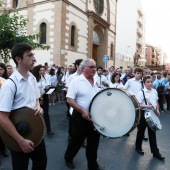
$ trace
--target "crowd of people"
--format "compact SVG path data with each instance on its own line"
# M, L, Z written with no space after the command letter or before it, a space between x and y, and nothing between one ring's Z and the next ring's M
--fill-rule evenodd
M56 66L54 63L51 67L47 64L34 66L36 60L34 55L33 48L29 45L24 43L20 43L13 46L11 54L13 59L16 64L16 69L11 66L0 62L0 95L1 99L0 104L0 123L2 128L6 130L9 135L17 141L23 152L18 152L10 150L12 158L12 165L14 170L23 169L21 170L26 170L28 166L28 161L30 157L33 162L33 169L46 170L47 159L44 140L35 148L33 142L22 137L16 130L9 119L9 115L11 111L22 107L23 105L29 107L34 108L37 114L39 113L43 115L48 135L55 135L51 128L49 112L49 105L53 106L58 103L67 103L67 114L66 116L69 120L69 136L68 145L64 157L66 164L70 169L74 169L75 167L73 160L86 139L86 149L87 165L89 170L102 170L97 161L97 152L99 144L100 134L93 128L89 110L90 102L97 93L107 88L118 88L126 91L136 97L140 105L141 111L141 117L137 128L136 145L136 151L140 154L144 154L142 147L142 140L147 139L145 136L145 129L148 128L148 133L151 151L154 157L160 160L164 160L166 158L161 155L157 146L156 137L156 133L148 126L144 116L145 109L155 108L155 114L158 115L166 110L170 112L170 74L166 71L148 71L146 72L140 68L130 68L124 69L121 67L116 69L113 65L107 69L97 66L93 59L78 59L67 68ZM3 156L8 156L8 151L0 137L0 150ZM23 93L17 91L14 100L12 97L15 93L15 89L12 81L10 81L9 77L15 82L17 86ZM50 89L54 90L49 94L47 93ZM145 94L146 101L143 99ZM28 101L22 101L26 99Z

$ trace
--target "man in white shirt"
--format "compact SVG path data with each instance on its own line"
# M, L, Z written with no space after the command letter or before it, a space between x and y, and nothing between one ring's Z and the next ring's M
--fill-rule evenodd
M75 79L70 82L67 95L67 101L70 105L70 106L74 108L72 116L72 136L70 141L69 141L67 149L65 153L65 158L66 164L70 169L74 169L75 167L73 160L76 155L78 152L85 138L87 138L86 157L87 157L88 165L88 169L91 170L100 170L99 166L97 162L97 153L99 142L99 140L100 136L98 132L94 130L91 120L89 110L90 102L97 92L99 91L97 86L94 81L93 77L95 73L96 65L95 61L92 59L86 59L81 62L81 63L80 67L82 71L82 74Z
M33 162L33 169L37 169L45 170L47 162L46 152L44 140L42 140L38 146L34 148L34 143L30 140L25 138L20 135L10 120L9 115L12 110L18 109L26 106L35 110L35 115L40 113L42 115L43 111L39 103L39 98L40 96L35 77L29 72L33 67L36 60L35 59L33 49L31 46L25 43L18 43L12 48L11 53L13 59L17 66L17 68L10 78L14 81L8 79L1 88L1 92L0 94L1 98L0 103L0 125L12 138L16 140L23 152L18 152L11 150L11 153L13 170L21 170L28 169L28 162L30 157Z
M98 66L97 69L96 74L94 76L94 81L97 82L98 87L102 89L104 89L108 87L109 87L107 80L107 79L103 74L102 76L103 70L104 69L100 66Z
M148 131L150 146L151 152L155 158L156 158L163 161L166 158L160 154L157 144L156 133L150 126L148 126L147 122L146 122L144 114L145 114L145 110L151 109L152 111L154 108L154 112L156 115L160 115L159 108L158 99L158 95L156 90L152 88L152 80L150 76L145 76L143 79L144 84L144 88L143 91L139 91L137 95L137 99L139 103L142 110L141 111L140 124L139 122L137 134L136 141L135 146L136 144L136 151L141 154L142 154L143 156L144 152L142 148L142 141L143 137L146 127L148 127Z

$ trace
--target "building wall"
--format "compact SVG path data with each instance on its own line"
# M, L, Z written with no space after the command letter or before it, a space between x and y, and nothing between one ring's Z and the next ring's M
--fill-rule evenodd
M40 25L43 21L47 26L47 40L46 45L50 45L50 49L48 51L39 49L36 49L35 52L38 64L43 64L47 61L51 65L54 63L63 66L67 66L73 63L76 59L81 58L83 59L88 57L92 58L93 33L94 29L99 34L100 42L100 46L98 50L98 65L104 66L104 62L102 60L103 56L106 55L110 56L111 51L111 44L113 44L115 50L115 44L116 28L115 24L116 18L116 0L112 0L104 1L104 9L101 15L96 13L93 0L58 0L54 1L40 0L34 0L24 1L24 2L20 0L19 3L18 9L20 13L29 19L27 31L28 35L39 33L40 29ZM74 48L70 46L70 42L71 28L72 25L76 26L75 44ZM108 61L108 66L114 65L114 56ZM11 1L10 1L12 6L12 0ZM113 50L113 55L115 52ZM36 41L39 42L39 40Z

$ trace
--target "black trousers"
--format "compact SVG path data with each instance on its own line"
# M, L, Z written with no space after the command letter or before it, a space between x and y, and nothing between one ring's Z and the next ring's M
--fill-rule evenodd
M138 128L136 140L136 148L142 149L142 144L144 133L147 126L148 128L148 134L149 140L151 151L151 153L156 154L154 153L159 153L159 149L157 147L156 137L156 133L148 126L144 116L144 112L145 111L141 110L141 115L140 122L138 126Z
M169 94L165 94L165 98L167 103L167 108L165 109L170 110L170 98Z
M35 148L33 152L29 153L18 152L11 150L9 151L11 151L12 163L13 170L28 170L29 157L32 161L32 170L44 170L46 169L47 161L46 150L44 140L44 138L39 145Z
M158 94L158 99L159 97L158 101L161 111L164 110L163 106L164 94Z
M51 130L51 126L49 114L49 102L48 95L46 94L43 95L43 101L44 99L43 105L41 107L43 108L44 114L43 115L47 130L47 132L50 132Z
M68 162L72 162L74 157L75 157L79 150L85 139L86 137L87 139L86 156L88 163L88 168L91 169L95 169L98 167L97 158L97 151L98 149L100 136L98 132L94 130L94 128L92 124L88 121L82 118L81 114L77 112L74 109L72 116L72 130L71 139L68 144L67 149L64 156L66 161Z

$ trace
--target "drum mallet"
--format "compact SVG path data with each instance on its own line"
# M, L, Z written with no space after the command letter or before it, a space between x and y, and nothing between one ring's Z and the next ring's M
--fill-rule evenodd
M102 124L101 126L91 119L91 122L98 126L102 132L102 130L105 128Z

